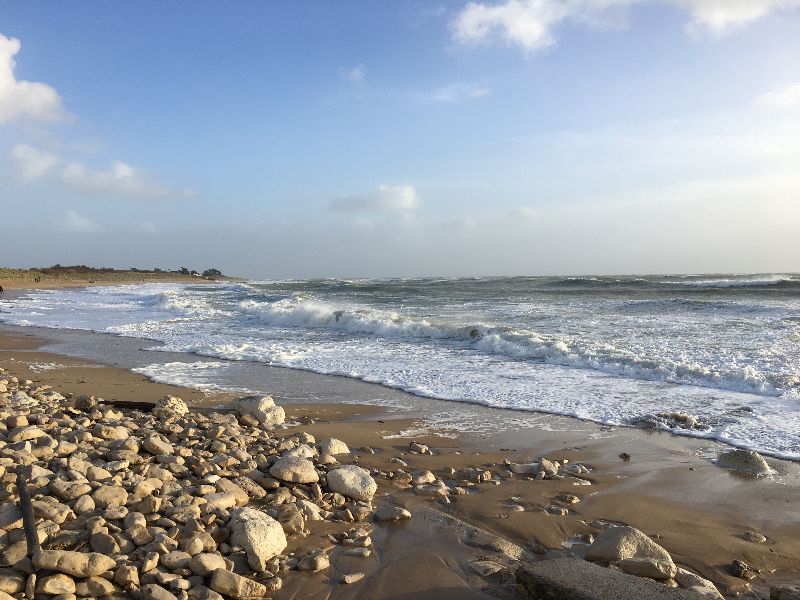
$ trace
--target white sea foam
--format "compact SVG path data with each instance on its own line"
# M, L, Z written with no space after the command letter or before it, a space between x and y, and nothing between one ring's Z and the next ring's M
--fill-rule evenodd
M526 278L494 279L277 281L207 286L149 285L32 292L5 304L0 319L17 324L86 329L162 341L164 350L193 353L235 361L198 361L148 365L140 371L159 381L211 389L236 386L235 362L250 361L358 378L423 396L522 410L551 412L622 426L650 413L687 411L708 425L704 430L675 430L679 434L713 438L780 456L800 459L800 296L793 291L797 276L717 276L697 278Z

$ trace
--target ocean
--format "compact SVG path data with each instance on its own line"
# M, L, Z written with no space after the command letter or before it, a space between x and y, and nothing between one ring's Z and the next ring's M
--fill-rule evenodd
M709 438L783 458L800 460L800 274L618 277L555 277L283 280L189 285L157 284L29 291L0 304L0 320L8 324L87 330L158 341L151 349L190 353L221 359L216 362L154 363L139 370L160 382L183 384L213 382L230 361L248 361L355 378L427 397L513 409L568 415L605 424L654 427L683 435Z

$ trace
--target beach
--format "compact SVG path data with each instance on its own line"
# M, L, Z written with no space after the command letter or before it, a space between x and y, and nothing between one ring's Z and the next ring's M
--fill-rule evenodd
M280 439L342 439L350 451L335 461L367 468L378 485L370 505L400 507L409 510L412 518L383 524L368 515L356 524L331 519L307 520L301 530L288 533L287 552L300 556L316 547L330 554L330 567L315 574L287 571L273 597L399 598L424 597L467 598L516 597L514 573L520 564L564 556L583 557L592 546L585 544L614 523L637 528L666 550L676 566L711 581L724 596L769 597L769 587L797 583L800 573L800 526L795 513L800 494L800 468L793 462L768 457L771 473L758 476L717 466L714 459L732 447L707 439L677 436L666 432L598 424L565 416L529 413L423 398L361 381L263 365L257 375L286 414L285 421L268 434ZM49 385L69 402L83 395L118 401L155 403L165 395L181 397L192 411L228 410L242 393L166 385L131 371L142 349L135 340L99 334L1 326L0 367L34 389ZM454 523L475 527L525 552L518 556L467 544ZM368 529L372 546L368 557L350 557L336 536L355 527ZM537 478L542 458L559 463L553 477ZM175 354L150 352L145 361L172 364ZM749 580L733 575L732 561L746 562ZM489 560L497 572L482 575L472 565ZM364 573L357 583L341 584L345 574ZM416 473L417 485L395 474ZM413 451L426 446L431 454Z

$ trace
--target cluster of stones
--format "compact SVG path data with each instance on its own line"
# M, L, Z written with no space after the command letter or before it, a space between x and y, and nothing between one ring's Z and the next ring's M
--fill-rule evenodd
M180 398L165 396L151 412L115 408L87 395L70 401L46 386L36 387L29 381L0 374L0 600L17 597L58 599L132 597L149 600L257 599L280 587L291 570L322 571L330 565L325 549L316 549L301 556L287 553L288 536L305 536L312 521L362 522L372 518L385 521L411 517L407 510L387 505L375 511L371 502L378 486L368 471L354 465L340 465L335 456L350 453L346 443L331 438L318 442L308 433L292 434L286 431L284 410L267 397L245 397L233 403L234 413L193 413ZM16 478L21 469L26 476L40 550L29 556ZM358 533L353 549L369 550L369 535ZM347 582L356 581L364 574L350 574Z

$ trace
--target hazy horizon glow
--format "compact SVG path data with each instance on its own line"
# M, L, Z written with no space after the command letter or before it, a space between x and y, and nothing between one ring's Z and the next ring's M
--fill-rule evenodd
M228 273L261 278L678 273L767 273L800 271L800 79L794 58L800 54L800 0L508 0L433 4L426 2L263 5L194 3L123 5L80 0L74 4L6 2L0 10L0 266L47 266L55 263L126 267L217 267Z

